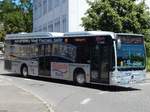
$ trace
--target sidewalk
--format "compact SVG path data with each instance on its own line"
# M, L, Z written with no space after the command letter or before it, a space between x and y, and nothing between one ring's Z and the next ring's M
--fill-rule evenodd
M48 109L45 104L31 94L27 92L26 92L23 90L18 88L13 85L8 81L4 79L1 76L0 79L0 112L49 112Z
M150 72L147 72L146 75L146 79L149 80L150 80Z

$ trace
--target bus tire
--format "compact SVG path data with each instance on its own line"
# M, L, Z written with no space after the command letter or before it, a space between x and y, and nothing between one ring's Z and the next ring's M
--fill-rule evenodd
M76 71L74 74L74 80L77 85L84 85L86 81L85 74L83 70L81 71Z
M26 65L22 65L21 70L21 75L24 77L28 77L28 67Z

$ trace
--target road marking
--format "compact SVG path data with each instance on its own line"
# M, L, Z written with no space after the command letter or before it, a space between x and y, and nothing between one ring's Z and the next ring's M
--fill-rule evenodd
M54 109L55 106L53 104L49 104L48 102L38 95L34 93L30 90L26 89L25 88L21 86L16 84L17 83L13 83L13 85L25 91L26 92L27 92L32 95L38 99L42 102L43 102L43 104L47 107L48 111L49 112L55 112Z
M99 92L96 94L100 95L106 93L104 92Z
M31 81L31 79L26 79L26 78L23 80Z
M30 93L25 91L21 92L23 91L19 92L21 95L30 95Z
M89 98L88 98L84 99L84 100L79 103L83 105L84 105L90 102L92 100Z

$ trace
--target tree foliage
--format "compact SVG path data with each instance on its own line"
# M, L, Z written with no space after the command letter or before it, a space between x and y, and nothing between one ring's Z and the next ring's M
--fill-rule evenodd
M21 0L16 2L16 0L4 0L0 2L0 23L4 25L0 28L0 32L3 34L8 33L27 32L31 32L32 30L32 4L31 0ZM3 37L2 35L1 39Z
M150 57L150 13L148 8L145 3L145 0L139 3L136 2L136 0L95 0L94 2L90 2L90 0L88 1L90 8L87 10L86 15L86 16L82 18L82 26L84 26L85 30L100 30L117 32L121 32L128 33L128 32L133 33L141 33L145 35L146 44L147 52L147 53Z

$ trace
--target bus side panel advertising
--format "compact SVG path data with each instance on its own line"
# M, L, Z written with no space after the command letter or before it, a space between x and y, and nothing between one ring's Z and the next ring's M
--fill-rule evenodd
M51 62L51 76L52 78L61 79L68 79L69 75L69 64L67 63L55 62Z

